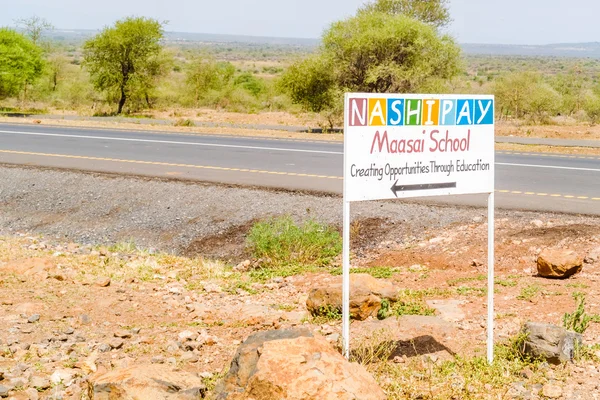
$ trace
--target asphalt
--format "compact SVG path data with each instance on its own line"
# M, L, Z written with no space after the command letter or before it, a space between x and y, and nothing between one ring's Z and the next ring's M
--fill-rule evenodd
M48 167L193 180L228 184L341 194L343 147L341 142L311 141L218 135L188 135L168 133L72 128L17 124L0 124L0 163ZM498 151L496 155L496 205L502 208L576 213L600 215L600 157L534 153L521 153ZM480 206L485 204L486 196L436 197L435 202ZM416 199L422 202L431 201L426 199Z

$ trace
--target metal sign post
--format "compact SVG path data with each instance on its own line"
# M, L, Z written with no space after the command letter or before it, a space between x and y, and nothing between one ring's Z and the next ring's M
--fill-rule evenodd
M477 95L383 94L347 93L345 97L343 211L343 238L342 323L343 355L348 358L350 354L350 202L358 201L484 193L488 193L488 259L487 360L493 363L494 271L494 177L495 165L494 142L494 97Z

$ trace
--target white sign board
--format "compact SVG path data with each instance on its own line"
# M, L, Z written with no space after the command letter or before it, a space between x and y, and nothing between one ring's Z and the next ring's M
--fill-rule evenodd
M355 201L494 192L494 96L354 94L347 94L345 100L345 196L347 201Z
M345 97L344 161L343 260L343 313L342 335L344 356L349 357L350 241L350 203L356 201L466 194L488 193L488 327L487 353L489 363L493 361L494 223L494 97L477 95L441 95L371 94L349 93Z

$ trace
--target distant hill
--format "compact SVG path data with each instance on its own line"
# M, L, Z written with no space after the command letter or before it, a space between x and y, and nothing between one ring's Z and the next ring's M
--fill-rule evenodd
M600 42L592 42L588 43L570 43L542 45L502 45L480 44L460 44L465 54L472 55L512 56L559 57L584 58L600 58Z
M197 44L200 43L231 43L259 45L260 44L282 46L316 47L319 43L319 39L295 38L269 37L239 35L215 34L176 32L165 32L165 39L167 42ZM76 42L85 40L97 34L100 30L86 30L82 29L70 30L57 29L51 32L47 32L46 36L52 39L57 40L71 42Z
M590 42L588 43L575 43L540 45L503 45L466 43L460 45L466 55L511 56L554 57L589 58L600 58L600 42ZM185 44L219 44L234 43L253 46L260 45L283 46L314 48L320 43L320 39L300 38L265 37L257 36L177 32L165 32L165 38L166 42ZM46 34L47 36L55 40L70 42L81 42L98 33L98 30L87 30L83 29L71 30L64 30L58 29Z

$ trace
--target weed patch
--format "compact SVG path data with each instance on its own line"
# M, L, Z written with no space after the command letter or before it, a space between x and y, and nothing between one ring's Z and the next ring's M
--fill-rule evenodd
M271 219L256 223L251 229L248 235L248 247L255 258L264 260L267 267L300 266L313 266L320 267L329 265L333 258L340 254L342 247L342 240L340 234L334 229L313 220L309 220L300 225L296 224L290 216Z

